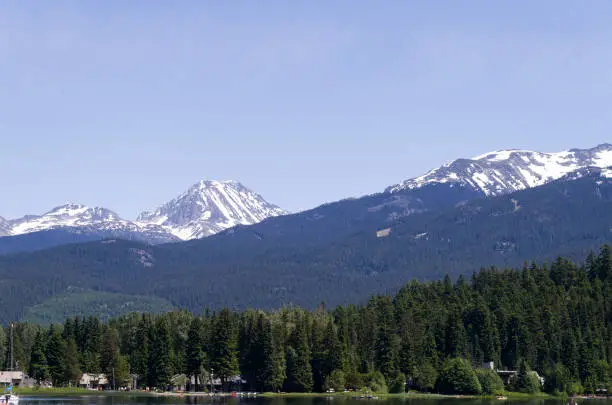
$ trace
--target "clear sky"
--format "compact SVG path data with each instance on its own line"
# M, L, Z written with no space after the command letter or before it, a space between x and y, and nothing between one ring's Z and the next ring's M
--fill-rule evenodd
M324 202L371 193L459 157L469 157L498 148L525 148L553 152L574 147L591 147L612 139L612 0L499 1L415 0L166 1L162 0L48 1L0 1L0 215L7 218L42 212L68 201L108 207L127 219L172 198L200 179L236 179L287 210L310 208Z

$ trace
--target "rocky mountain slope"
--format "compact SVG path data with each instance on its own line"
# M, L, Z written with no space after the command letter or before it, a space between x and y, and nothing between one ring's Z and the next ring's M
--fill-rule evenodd
M259 195L235 181L200 181L176 198L151 211L142 213L137 219L137 223L148 226L161 226L180 239L185 240L205 237L238 225L249 225L257 223L267 218L287 214L287 212L274 205L267 202Z
M119 237L154 243L160 243L180 240L168 232L162 227L151 224L139 224L122 218L114 212L105 208L97 207L90 207L79 204L70 203L56 207L41 215L28 215L21 218L5 221L6 233L11 236L23 235L53 230L66 230L78 234L92 234L102 237Z
M385 192L350 200L344 200L322 206L276 222L279 235L297 235L299 241L305 232L315 232L321 240L330 240L358 228L364 223L377 223L381 226L388 222L411 215L434 211L446 207L445 201L454 204L480 197L492 197L542 185L572 173L579 175L581 171L592 167L603 168L612 166L612 144L603 144L590 149L576 149L555 153L545 153L522 150L503 150L491 152L468 159L458 159L420 176L387 188ZM0 241L0 252L31 250L79 240L113 237L142 241L153 244L203 238L240 225L252 225L271 217L284 216L287 212L268 202L259 195L235 181L200 181L175 198L153 210L144 212L134 221L123 219L109 209L72 204L57 207L42 215L32 215L13 220L0 219L0 236L33 235L16 241ZM343 231L322 234L317 232L331 225L332 229ZM77 237L56 232L45 232L63 230L80 236ZM298 222L294 227L284 225ZM308 222L301 222L306 217L310 218Z
M603 168L612 166L612 144L602 144L590 149L576 149L555 153L546 153L524 150L511 149L495 151L477 156L470 159L458 159L430 171L423 175L387 188L388 192L396 192L400 190L420 188L425 185L442 183L459 184L478 190L487 196L492 196L505 194L515 191L542 185L582 168L591 167Z
M91 240L92 236L98 238L115 237L152 243L164 243L208 236L238 224L247 225L259 222L269 217L285 214L286 212L267 202L260 196L237 182L201 181L176 198L153 211L142 213L136 221L123 219L116 213L105 208L70 203L56 207L41 215L28 215L18 219L8 220L0 217L0 236L12 236L36 234L36 247L44 247L60 243L68 235L48 232L60 230L88 236L82 240ZM74 237L68 237L67 242L74 242ZM32 238L19 239L26 242Z
M459 201L469 189L464 187L450 187L446 184L431 184L416 190L407 190L329 204L307 212L272 218L252 226L236 227L210 237L181 243L150 246L120 239L61 246L27 254L0 256L0 303L0 321L19 319L26 309L74 287L132 295L161 297L176 306L199 311L204 307L275 308L292 303L308 307L316 306L323 302L330 306L342 303L356 303L378 292L388 292L412 279L439 279L447 274L454 278L460 274L469 275L483 266L521 266L526 260L551 261L558 255L582 260L590 250L610 242L612 234L612 174L609 170L583 169L550 183L504 195L473 199L445 205L439 189ZM394 213L421 202L430 209L398 216Z

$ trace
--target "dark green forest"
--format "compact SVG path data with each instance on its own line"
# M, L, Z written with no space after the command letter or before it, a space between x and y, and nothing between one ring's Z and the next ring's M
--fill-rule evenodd
M74 383L83 371L113 374L117 385L123 385L131 374L137 374L139 385L166 389L178 373L196 377L205 383L211 370L227 385L231 376L242 375L253 390L306 392L345 387L358 388L368 387L375 392L401 392L408 389L446 393L498 393L504 389L497 374L479 367L485 362L492 361L498 369L518 370L517 374L505 389L527 392L543 390L552 393L594 393L597 389L610 387L610 363L612 352L612 247L604 246L598 253L590 254L581 265L561 258L546 266L528 264L517 270L483 269L469 277L461 276L453 282L450 277L431 282L410 281L394 295L376 295L365 304L340 306L328 310L323 303L311 311L291 306L272 311L223 309L193 314L187 311L176 311L157 315L133 313L103 322L94 317L70 317L62 324L43 327L29 323L16 323L15 328L15 358L19 367L38 380L51 379L55 385ZM7 353L7 328L0 330L0 352ZM542 387L531 370L546 378Z
M579 179L559 181L499 197L474 199L473 193L446 185L420 189L418 193L384 194L330 204L303 213L273 218L252 226L235 228L201 240L154 246L117 239L62 246L40 251L0 256L0 322L23 319L35 306L47 308L49 314L63 314L65 310L51 299L75 288L163 299L172 306L198 312L201 308L245 310L249 308L270 309L293 305L313 310L321 301L331 306L365 303L371 295L397 293L401 286L414 278L422 281L442 279L448 273L454 281L460 274L468 276L480 266L515 267L532 260L541 265L559 256L581 261L589 252L612 240L612 180L588 173ZM387 237L376 237L379 229L390 229ZM73 300L77 310L79 300Z

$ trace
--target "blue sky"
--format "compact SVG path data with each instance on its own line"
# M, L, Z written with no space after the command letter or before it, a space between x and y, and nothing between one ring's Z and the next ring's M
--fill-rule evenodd
M468 157L499 148L526 148L549 151L591 146L611 140L612 113L612 1L570 1L308 1L57 1L7 1L0 3L0 190L0 215L9 218L41 212L68 201L107 207L127 218L170 199L200 179L236 179L286 209L297 210L346 197L374 192L458 157Z

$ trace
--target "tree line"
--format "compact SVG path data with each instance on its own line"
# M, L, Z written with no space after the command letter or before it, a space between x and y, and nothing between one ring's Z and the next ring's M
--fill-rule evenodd
M507 388L527 392L543 389L548 392L593 393L602 388L610 388L610 361L612 354L612 248L605 246L579 264L560 258L549 265L528 264L516 270L488 268L473 274L469 280L461 276L454 282L448 276L439 281L423 283L412 280L395 294L374 296L366 304L341 306L328 311L323 304L311 311L295 307L286 307L273 311L224 309L193 314L187 311L177 311L161 314L130 314L104 322L93 316L68 318L63 324L44 327L29 323L16 323L14 331L14 356L17 366L39 381L50 379L54 385L76 385L82 372L107 373L112 385L121 386L134 374L139 386L167 388L177 373L192 377L196 384L191 389L204 389L211 372L227 387L232 377L242 375L251 390L304 392L366 387L377 392L401 392L407 389L449 393L497 393L504 389L496 372L481 369L484 362L493 362L495 368L519 371ZM0 366L7 366L8 328L0 328ZM543 387L532 371L544 377Z

